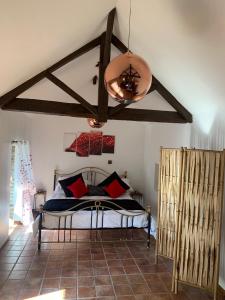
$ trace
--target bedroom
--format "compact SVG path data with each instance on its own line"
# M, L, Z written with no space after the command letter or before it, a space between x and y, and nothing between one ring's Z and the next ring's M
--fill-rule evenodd
M153 73L161 82L193 116L193 123L174 123L119 120L108 120L101 129L93 129L87 124L87 118L83 118L26 112L1 110L0 117L1 176L0 183L0 214L1 228L0 239L1 247L7 241L8 233L10 158L10 145L12 141L29 141L36 190L47 190L47 198L52 197L54 170L74 171L84 167L98 167L110 173L116 171L121 176L126 170L132 188L143 195L145 209L150 204L152 217L152 230L156 229L157 209L157 172L160 159L160 147L191 147L218 150L224 149L224 122L222 116L224 109L223 99L224 91L222 82L223 74L222 63L224 59L222 51L224 46L222 32L218 33L217 29L223 22L222 12L224 4L219 2L214 6L203 1L197 3L184 1L140 1L132 0L130 49L147 61ZM1 60L1 96L100 35L106 28L107 15L116 5L116 14L114 24L114 33L127 46L129 11L129 1L105 1L95 0L96 6L90 10L91 1L69 1L67 5L59 1L49 1L37 3L24 1L20 4L9 1L1 1L1 34L3 42ZM142 292L135 294L130 281L126 281L116 294L113 283L105 284L106 295L101 295L105 289L91 283L85 287L91 293L79 296L77 283L61 288L60 281L63 276L50 276L45 286L42 272L30 272L30 266L20 266L20 262L14 263L18 258L22 261L19 238L23 241L23 236L15 230L14 237L18 238L16 250L10 249L11 258L3 260L7 253L2 252L1 269L2 299L48 299L57 298L61 299L94 298L144 299L187 299L205 297L194 290L184 290L176 296L162 283L163 274L154 274L158 280L152 279L154 283L146 287L141 283ZM53 73L93 105L98 105L98 84L93 84L93 78L98 72L96 65L99 60L99 47L96 47ZM105 135L115 136L115 153L104 153L80 158L74 153L65 152L65 133L90 132L92 129ZM20 98L27 98L63 102L78 103L58 87L47 79L43 79L32 87L20 94ZM140 109L174 111L174 109L156 90L129 107ZM225 289L224 236L224 224L222 230L219 286ZM21 285L27 279L36 282L38 286ZM112 45L111 59L121 53ZM62 296L62 290L76 293L76 296ZM109 106L119 105L116 101L109 97ZM21 284L19 292L15 294L15 289ZM165 35L165 28L170 33ZM150 247L151 255L155 252ZM90 281L94 276L88 275ZM32 236L29 232L24 236Z

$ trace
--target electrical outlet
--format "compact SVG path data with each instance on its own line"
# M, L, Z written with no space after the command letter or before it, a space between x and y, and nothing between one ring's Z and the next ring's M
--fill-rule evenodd
M108 164L112 164L112 160L108 160Z

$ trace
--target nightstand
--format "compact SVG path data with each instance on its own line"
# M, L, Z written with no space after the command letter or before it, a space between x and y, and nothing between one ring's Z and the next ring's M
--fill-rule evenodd
M38 190L34 195L34 201L33 208L36 210L38 210L40 206L40 205L44 205L46 201L46 196L47 192L44 190Z
M132 198L138 202L141 206L144 206L144 203L143 194L137 191L135 191L131 192L131 194Z
M38 215L39 215L40 210L40 206L43 206L45 204L46 200L46 196L47 192L44 190L38 190L34 195L34 199L32 212L34 220L35 220Z

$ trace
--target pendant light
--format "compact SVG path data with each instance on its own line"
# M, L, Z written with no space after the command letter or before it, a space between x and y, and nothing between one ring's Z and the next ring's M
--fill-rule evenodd
M131 0L130 1L129 25L128 42L128 51L124 54L122 54L112 60L106 69L104 77L105 81L105 85L108 92L112 98L121 103L132 103L141 100L147 93L151 85L152 81L152 75L149 67L147 63L141 57L130 52L129 48L130 44L131 4Z
M100 122L94 118L88 118L87 120L90 127L95 128L100 128L104 126L102 125L106 124L104 122Z

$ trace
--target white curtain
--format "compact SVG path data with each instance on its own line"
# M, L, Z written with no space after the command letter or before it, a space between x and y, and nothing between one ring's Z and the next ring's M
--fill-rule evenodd
M21 221L24 225L28 225L32 220L33 197L36 190L33 177L32 164L29 142L27 141L17 141L11 143L14 148L14 156L12 160L13 165L12 168L12 184L13 184L12 188L14 208L14 214L13 219L16 221Z

